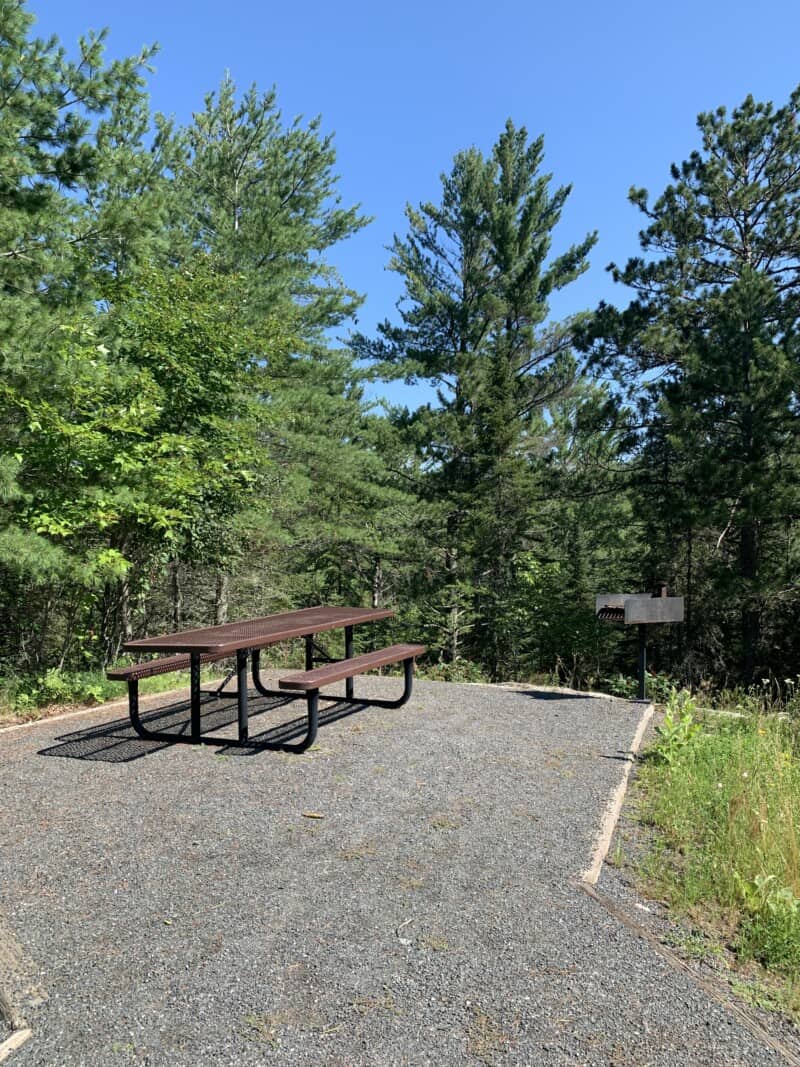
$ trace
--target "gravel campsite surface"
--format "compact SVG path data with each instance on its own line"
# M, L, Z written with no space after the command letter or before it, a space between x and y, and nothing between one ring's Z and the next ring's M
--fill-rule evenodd
M302 702L281 710L253 697L252 745L245 749L158 745L137 740L120 711L99 710L89 715L0 734L0 922L23 952L12 993L34 1036L12 1056L13 1067L65 1067L108 1064L368 1067L518 1065L775 1065L777 1053L576 884L589 865L605 807L622 777L642 706L630 703L522 689L419 682L407 707L392 711L370 707L345 716L325 712L316 746L302 757L257 747L276 725L302 716ZM392 697L400 682L388 678L356 680L357 692ZM207 702L205 721L236 718L230 702ZM174 720L176 708L166 706L157 729Z

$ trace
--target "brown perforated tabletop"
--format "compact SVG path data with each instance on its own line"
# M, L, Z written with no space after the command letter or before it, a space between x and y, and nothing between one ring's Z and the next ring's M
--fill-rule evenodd
M391 618L394 613L387 609L321 606L302 609L215 626L127 641L123 646L126 651L205 653L232 653L238 650L260 648L286 640L368 622Z

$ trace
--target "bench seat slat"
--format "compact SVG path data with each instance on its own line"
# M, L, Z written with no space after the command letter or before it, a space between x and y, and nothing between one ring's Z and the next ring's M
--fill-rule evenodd
M190 654L181 654L169 657L165 657L127 666L109 669L106 673L107 679L124 681L137 680L175 671L188 670L190 666ZM206 653L200 656L201 664L212 662L225 658L229 653L219 654Z
M417 657L426 651L426 646L398 644L372 652L318 667L308 671L298 672L282 677L278 684L281 689L305 691L316 690L325 685L363 673L367 671Z

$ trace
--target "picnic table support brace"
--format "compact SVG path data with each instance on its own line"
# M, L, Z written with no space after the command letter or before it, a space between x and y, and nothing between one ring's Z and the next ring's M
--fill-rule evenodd
M345 659L351 659L353 656L353 626L345 626ZM347 701L352 701L354 694L354 679L351 677L346 679L345 687L346 697Z
M129 715L132 727L137 735L145 740L164 743L220 743L218 739L209 738L195 733L194 713L192 713L192 719L190 735L160 731L151 731L144 726L140 717L138 679L128 679ZM198 713L199 711L199 694L198 696Z

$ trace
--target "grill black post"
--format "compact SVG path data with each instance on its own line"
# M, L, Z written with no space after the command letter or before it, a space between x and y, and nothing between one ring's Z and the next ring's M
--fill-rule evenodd
M238 649L236 654L237 666L237 696L238 718L238 732L240 745L248 741L248 688L247 671L248 649Z
M191 720L191 736L192 742L196 743L200 741L201 731L200 688L200 652L190 652L190 698Z
M351 659L353 656L353 626L345 626L345 659ZM353 700L354 692L354 679L351 677L346 679L346 683L345 687L347 700Z
M646 636L646 627L643 623L638 626L639 639L638 662L638 699L642 700L646 699L646 673L647 659Z

